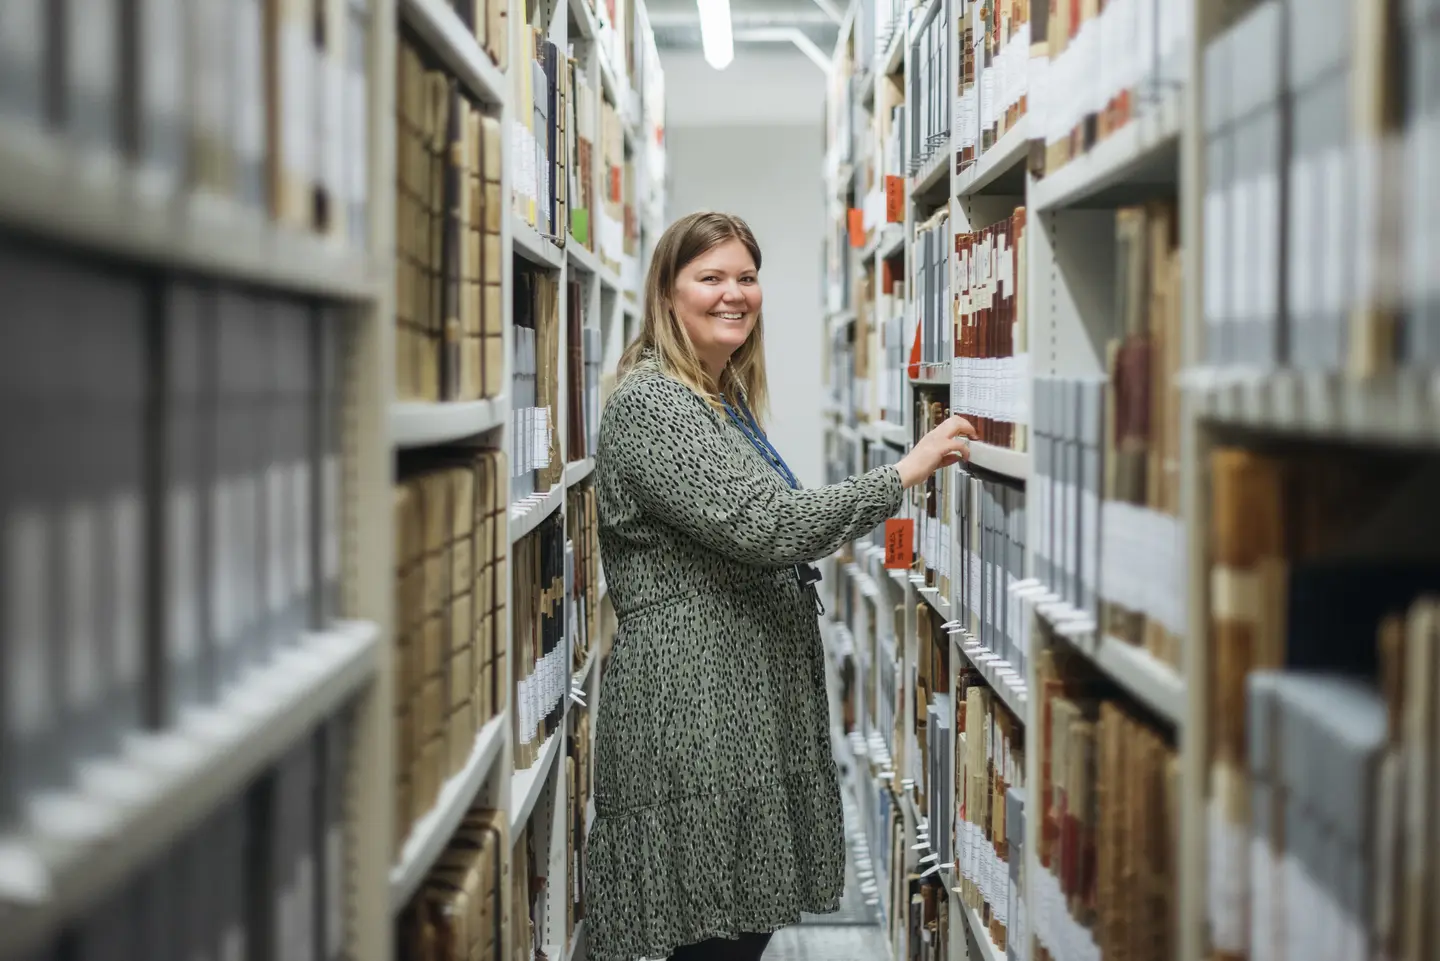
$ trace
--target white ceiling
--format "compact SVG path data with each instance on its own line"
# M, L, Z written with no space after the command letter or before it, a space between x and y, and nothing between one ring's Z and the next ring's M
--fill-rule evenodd
M823 121L826 84L825 76L818 67L789 44L736 44L734 61L723 71L716 71L706 63L700 50L661 49L661 60L665 78L667 126L671 128L691 126L722 127L728 126L821 125ZM765 150L764 143L756 143L756 150Z
M751 44L778 45L773 39L763 41L747 39L744 31L769 28L798 28L828 57L833 50L838 30L836 23L827 10L843 12L848 0L745 0L730 0L731 17L737 51ZM697 0L647 0L646 7L655 33L657 46L663 50L695 50L701 47ZM779 44L799 56L803 56L791 44Z

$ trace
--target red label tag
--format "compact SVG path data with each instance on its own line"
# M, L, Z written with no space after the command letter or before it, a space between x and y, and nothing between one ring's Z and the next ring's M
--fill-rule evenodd
M886 207L887 222L894 223L904 223L904 179L898 176L887 175L885 179Z
M914 519L888 519L885 526L885 568L895 570L907 570L913 565L914 551Z
M612 166L610 169L610 193L612 202L620 202L621 198L621 190L622 186L621 179L622 169L618 166Z
M851 208L848 212L848 228L850 245L855 248L863 248L865 243L865 235L863 214L861 210L856 208Z

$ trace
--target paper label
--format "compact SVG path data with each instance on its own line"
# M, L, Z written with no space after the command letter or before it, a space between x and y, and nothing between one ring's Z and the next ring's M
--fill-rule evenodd
M333 47L319 58L322 82L322 95L318 103L321 159L321 177L327 190L336 201L349 197L346 181L347 167L345 155L347 148L344 125L347 121L348 79L347 67Z
M7 668L0 676L6 692L3 704L8 729L25 738L42 733L48 725L51 712L47 664L48 645L54 641L50 623L52 600L50 593L51 543L47 528L47 515L43 509L26 505L15 505L4 520L4 578L0 580L0 593L5 598L0 613L4 620L7 643Z
M167 643L173 660L183 665L190 664L197 655L200 627L198 620L198 517L195 491L190 485L176 485L171 488L167 498L166 540L168 617L167 622Z
M325 457L322 466L325 502L323 506L324 516L322 552L322 576L326 585L338 581L340 575L341 515L342 506L340 500L342 491L340 457L331 453Z
M65 599L66 687L68 706L77 711L88 710L98 700L100 692L99 664L101 660L97 630L99 607L97 566L98 562L99 523L98 512L94 505L82 502L68 506L63 515L63 560Z
M44 51L45 19L44 8L49 6L46 0L5 0L0 6L0 65L7 82L23 80L30 92L39 95L42 85L40 74ZM40 104L29 104L33 108Z
M1204 208L1205 258L1204 271L1204 311L1207 322L1213 326L1222 322L1226 315L1227 240L1225 231L1226 195L1222 190L1208 190L1205 197ZM1210 357L1216 356L1215 351L1211 349Z
M231 53L234 91L231 101L235 106L235 151L244 163L257 164L264 160L266 133L265 129L266 91L262 78L264 66L262 6L260 0L240 0L231 10L235 48Z
M909 519L893 518L886 521L885 528L885 568L893 570L908 570L913 565L914 521Z
M225 478L217 478L211 490L211 504L210 508L213 530L209 545L211 610L215 641L219 647L230 647L235 640L238 616L234 584L235 554L235 524L231 515L233 499L232 482Z
M367 98L368 85L365 72L353 69L346 70L345 127L346 147L343 158L348 164L348 186L347 197L353 204L364 204L368 199L368 157L369 135L367 111Z
M314 178L313 148L315 125L312 116L315 102L313 92L315 51L311 41L311 25L286 17L280 25L280 50L283 80L280 85L282 108L282 160L287 173L305 182Z
M72 83L85 97L109 99L116 94L117 60L119 51L116 0L71 0L72 7L67 18L70 57L66 58L73 72ZM32 37L37 49L44 50L43 36L39 34Z
M237 598L237 629L242 635L252 627L264 603L264 586L260 579L260 534L262 522L260 496L260 478L252 473L233 480L232 521L236 526L232 531L236 536L232 550L236 551L237 561L230 569Z
M110 626L114 648L115 683L127 691L141 678L145 596L142 577L145 561L142 507L139 494L134 491L120 491L111 501L110 518L113 553L110 573L113 595L112 622Z
M174 119L181 112L185 87L183 66L184 44L180 0L146 0L140 4L143 59L142 97L147 121L152 124L158 119ZM32 0L7 0L1 7L17 6L22 9L33 6ZM0 35L5 35L10 26L0 14ZM37 43L31 52L43 48Z
M272 615L282 613L288 602L288 581L285 568L287 539L286 493L285 475L280 465L272 464L265 469L266 559L265 563L266 607Z
M1318 221L1313 183L1313 166L1308 157L1302 155L1294 158L1290 166L1289 225L1290 242L1289 246L1287 298L1292 316L1303 326L1310 323L1317 299L1314 293L1315 283L1312 254L1320 240L1317 231Z
M1217 951L1240 954L1245 952L1245 909L1248 893L1245 844L1238 830L1228 821L1218 800L1213 798L1208 803L1208 826L1209 914L1211 943Z
M311 473L308 461L300 460L292 464L289 473L291 503L294 509L289 531L291 588L292 596L307 597L312 589L312 578L310 548L311 526Z
M342 824L331 823L325 833L326 885L324 893L324 908L326 917L325 954L323 961L340 957L345 942L344 917L344 892L347 881L344 858L344 834Z
M1263 837L1251 836L1250 841L1250 868L1255 882L1252 893L1250 945L1250 961L1281 961L1273 955L1270 937L1273 923L1271 898L1273 885L1270 870L1270 854L1268 842Z

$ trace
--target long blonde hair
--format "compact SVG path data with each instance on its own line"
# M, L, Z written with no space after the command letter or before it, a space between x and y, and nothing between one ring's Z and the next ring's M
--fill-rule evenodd
M757 316L755 326L743 344L733 352L718 384L707 373L684 326L675 312L673 301L676 279L681 269L716 246L736 239L747 249L758 272L761 265L761 251L749 226L738 216L710 211L689 214L671 224L663 233L653 253L646 280L643 325L638 337L625 349L616 372L622 380L646 354L654 354L663 373L683 383L714 406L719 406L718 392L738 389L757 418L761 417L769 400L763 346L763 312Z

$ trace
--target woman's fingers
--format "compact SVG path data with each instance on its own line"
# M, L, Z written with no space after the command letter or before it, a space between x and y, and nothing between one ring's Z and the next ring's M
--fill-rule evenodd
M950 416L949 433L952 436L964 435L971 438L976 438L976 433L975 428L963 416L956 414Z

